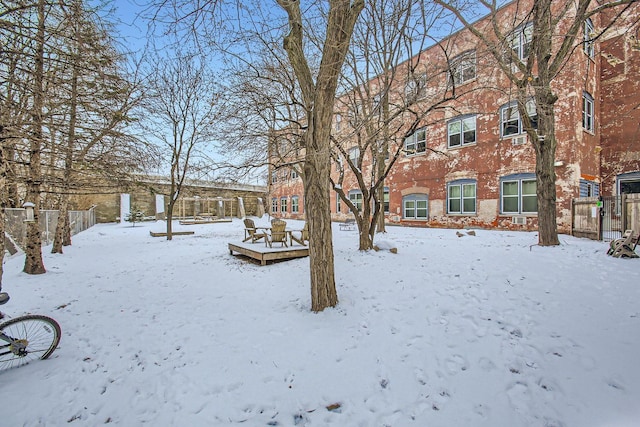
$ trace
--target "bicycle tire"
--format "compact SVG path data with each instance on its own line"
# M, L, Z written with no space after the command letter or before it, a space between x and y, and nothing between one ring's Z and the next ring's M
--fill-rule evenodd
M9 336L15 339L24 340L27 342L26 353L19 355L12 352L8 343L0 340L0 344L3 348L0 355L0 370L8 369L26 364L34 360L43 360L48 358L54 352L58 345L61 337L61 329L57 321L49 317L41 315L26 315L17 317L0 324L0 330Z

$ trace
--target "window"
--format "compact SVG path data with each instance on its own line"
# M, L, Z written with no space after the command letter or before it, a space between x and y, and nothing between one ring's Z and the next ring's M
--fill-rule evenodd
M450 72L450 77L455 85L460 85L476 78L476 51L470 51L457 56L451 61Z
M273 213L277 213L278 211L278 199L276 198L272 198L272 202L271 211Z
M357 211L361 211L362 210L363 198L362 192L359 190L351 190L348 195L351 202L355 207Z
M584 21L584 50L585 54L591 58L594 58L595 54L594 44L594 40L595 30L593 22L590 18Z
M275 170L274 169L271 173L271 183L273 184L277 183L278 179L277 178L277 171Z
M616 176L616 186L619 194L625 194L640 193L640 172L631 172Z
M517 102L513 101L501 107L501 111L500 115L501 119L501 137L508 137L518 135L524 133L525 131L521 118ZM535 102L532 98L526 104L526 110L533 128L537 130L537 115Z
M389 188L387 187L384 188L383 199L383 211L386 215L387 214L390 212L389 195Z
M579 186L579 197L596 197L600 195L599 190L599 184L598 182L582 179L581 178Z
M359 147L352 147L352 148L348 150L348 152L349 158L354 165L357 165L360 154L360 152Z
M589 93L585 92L583 94L583 116L582 123L583 127L586 131L593 132L594 130L594 99Z
M516 29L510 36L509 39L509 45L516 55L516 57L523 61L527 59L529 55L530 51L530 47L533 35L533 23L528 23Z
M405 151L407 155L411 155L419 153L424 153L426 150L426 130L427 129L423 128L418 130L411 135L405 139L404 146Z
M428 220L428 196L425 194L411 194L403 197L403 219L409 219Z
M292 196L291 201L291 212L294 213L299 213L299 197L297 196Z
M296 169L292 168L290 174L290 178L293 179L297 179L299 175Z
M405 96L408 102L414 101L421 98L425 96L426 92L426 88L427 78L426 73L422 73L418 74L411 73L408 77L405 86Z
M476 180L459 180L448 183L447 194L447 214L476 214Z
M448 121L448 147L450 148L474 144L476 143L476 116L470 116L466 117L456 118Z
M501 178L501 212L505 214L531 214L537 212L536 180L534 174L520 174Z
M336 191L335 195L336 199L336 213L340 213L341 211L341 201L340 196Z
M287 199L286 197L282 197L280 200L280 209L281 213L286 213L287 211Z
M360 123L362 119L363 108L360 102L354 102L354 104L349 106L348 111L348 117L349 123L353 128L357 128Z
M335 117L335 129L336 131L340 131L341 129L342 116L340 114L336 114Z

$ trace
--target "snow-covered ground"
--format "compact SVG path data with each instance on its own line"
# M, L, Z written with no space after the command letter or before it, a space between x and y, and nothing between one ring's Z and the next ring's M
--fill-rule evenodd
M56 317L64 330L60 346L51 359L0 373L1 426L96 426L104 424L123 426L346 426L627 427L640 426L640 259L614 259L606 255L607 244L562 235L560 247L539 248L536 233L476 230L476 236L456 237L456 230L391 227L383 240L393 242L399 253L357 251L357 231L334 231L338 307L316 314L310 312L308 258L260 266L229 254L227 242L239 242L244 234L241 220L228 223L188 226L196 235L175 237L173 241L150 237L149 231L163 231L164 223L98 225L74 237L64 255L53 255L45 248L46 275L31 276L21 273L23 256L6 259L3 287L13 299L1 309L12 316L30 312Z

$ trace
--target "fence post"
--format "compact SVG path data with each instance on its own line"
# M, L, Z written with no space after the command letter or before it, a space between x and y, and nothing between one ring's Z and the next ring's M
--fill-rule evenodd
M604 206L603 197L599 195L597 205L598 209L597 232L597 237L599 241L603 241L603 226L604 214L605 214L604 210Z
M621 213L621 233L623 233L627 230L628 226L628 213L626 199L627 199L627 195L623 192L620 196L621 200L620 199Z

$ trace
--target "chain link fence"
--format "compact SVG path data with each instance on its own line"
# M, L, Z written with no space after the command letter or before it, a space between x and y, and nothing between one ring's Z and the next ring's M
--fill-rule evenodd
M26 213L24 208L5 208L6 226L6 231L16 245L21 248L25 248L26 236ZM55 210L39 210L39 224L41 232L42 244L45 246L52 243L54 239L58 219L59 211ZM69 215L71 235L77 234L91 227L96 224L95 206L85 211L69 211Z

